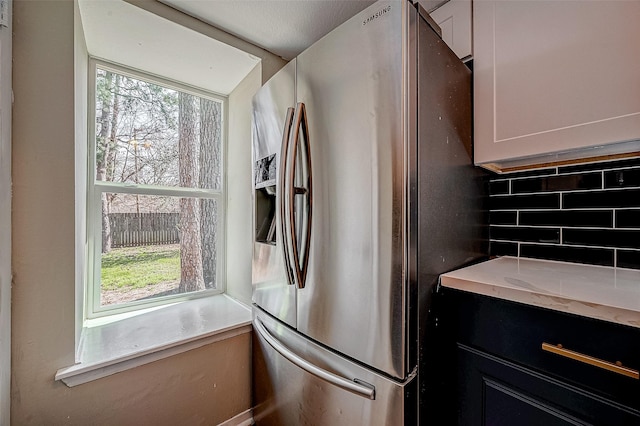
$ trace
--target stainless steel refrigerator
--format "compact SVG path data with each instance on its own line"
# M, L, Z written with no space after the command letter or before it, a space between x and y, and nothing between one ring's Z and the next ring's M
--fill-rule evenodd
M431 338L434 320L429 313L433 291L439 275L485 256L482 178L472 164L471 135L471 72L442 41L426 12L409 1L379 1L352 18L301 53L266 83L253 100L253 165L254 175L253 328L254 421L259 425L402 425L428 421L432 412L429 393L438 393L429 373L437 348Z

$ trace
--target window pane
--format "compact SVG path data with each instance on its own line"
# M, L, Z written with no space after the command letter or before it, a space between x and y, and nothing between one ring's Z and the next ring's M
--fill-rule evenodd
M222 106L221 102L203 98L150 83L110 71L97 69L96 81L96 179L100 181L137 184L177 186L191 188L221 189L221 168Z
M218 217L216 199L185 198L114 193L104 193L102 200L102 243L100 305L105 306L151 299L158 297L195 292L216 288L217 228Z

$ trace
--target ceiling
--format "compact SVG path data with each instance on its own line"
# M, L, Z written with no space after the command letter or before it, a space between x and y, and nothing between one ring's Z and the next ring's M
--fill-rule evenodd
M254 56L147 11L124 0L78 0L86 43L90 55L195 86L227 96L261 60ZM160 2L288 60L293 58L327 33L374 2L370 0L152 0ZM414 0L430 8L446 0Z
M254 56L154 14L123 0L78 0L87 48L91 56L178 81L223 95L228 95L261 60ZM156 0L273 53L287 60L292 58L343 22L374 2L368 0Z
M294 57L330 31L374 2L369 0L235 0L159 0L159 1L210 24L288 60Z
M117 0L80 0L79 5L86 44L91 56L103 59L194 86L223 95L228 95L261 60L238 49L177 24L123 1Z

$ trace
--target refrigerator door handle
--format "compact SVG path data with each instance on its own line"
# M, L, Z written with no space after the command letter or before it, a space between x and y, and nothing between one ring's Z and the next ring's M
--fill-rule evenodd
M290 166L288 180L289 188L288 199L288 225L291 232L290 241L297 287L301 289L305 287L309 261L309 251L311 236L312 198L312 183L311 160L306 108L304 103L297 103L293 121L294 123L293 139L290 156L288 162ZM305 196L303 212L303 224L302 246L298 248L298 238L295 223L295 195ZM302 187L295 187L296 169L299 148L304 161L303 180ZM299 137L302 130L303 138Z
M265 340L282 356L297 366L311 374L331 384L360 396L371 400L375 400L375 387L358 379L350 380L325 370L309 362L293 352L283 344L267 330L260 320L256 318L254 322L255 327L259 335Z
M286 181L288 161L287 162L290 145L290 136L293 123L294 109L290 107L287 110L283 132L283 137L281 145L281 151L279 155L279 178L277 190L278 198L278 213L280 217L281 231L280 233L281 237L280 246L282 251L287 279L288 285L293 285L295 281L291 260L291 255L289 249L289 245L290 237L287 235L291 228L286 225L287 211L287 188Z

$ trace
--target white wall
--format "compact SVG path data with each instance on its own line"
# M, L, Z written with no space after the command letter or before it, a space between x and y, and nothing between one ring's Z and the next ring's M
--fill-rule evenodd
M247 304L251 304L251 271L253 232L251 227L253 207L251 195L252 187L251 138L251 101L253 96L261 86L261 65L257 65L251 72L237 87L229 96L229 119L227 179L227 293L233 297Z
M75 97L74 101L75 121L75 159L87 158L88 148L88 52L83 29L79 6L74 0L74 83ZM86 225L87 170L88 166L88 161L75 161L75 222L76 242L75 253L76 279L75 300L76 324L82 324L84 317L84 292L83 285L86 272ZM81 334L81 328L76 326L75 345L78 348Z
M265 82L287 63L285 60L267 51L248 42L238 38L222 30L216 28L200 20L185 14L159 1L141 0L123 0L157 15L170 20L183 26L237 48L261 59L261 73L262 83Z
M7 27L0 28L0 425L5 426L10 425L10 391L11 369L11 212L11 71L12 36L11 19L11 1L9 1L7 10L9 22Z

